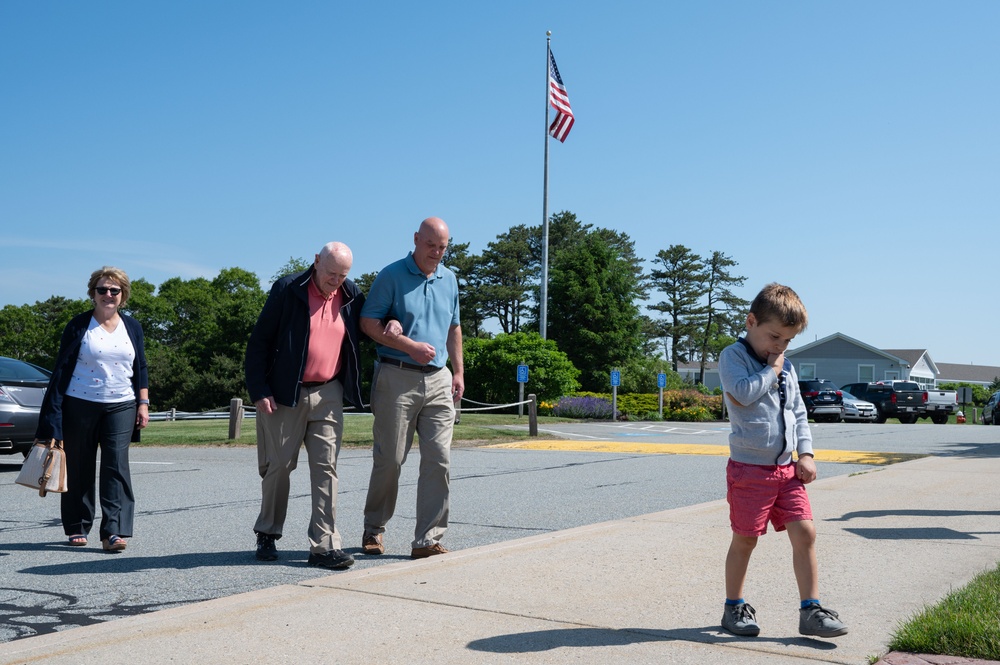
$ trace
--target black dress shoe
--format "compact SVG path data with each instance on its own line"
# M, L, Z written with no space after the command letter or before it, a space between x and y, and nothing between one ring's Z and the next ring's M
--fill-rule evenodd
M262 561L274 561L278 559L275 543L276 537L267 534L258 533L257 538L256 559Z
M354 560L352 556L338 549L322 553L310 553L308 560L308 565L318 566L335 570L341 570L346 569L354 564Z

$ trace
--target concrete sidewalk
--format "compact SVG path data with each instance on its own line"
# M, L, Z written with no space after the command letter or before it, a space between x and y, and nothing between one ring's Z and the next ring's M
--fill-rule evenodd
M354 663L692 663L770 664L819 662L861 665L883 653L896 624L1000 561L1000 457L930 457L858 474L817 481L809 487L817 526L822 600L850 626L850 634L830 641L798 636L798 600L787 537L772 533L761 539L751 565L746 597L755 607L763 630L758 638L737 638L721 631L724 558L729 544L728 505L721 501L465 550L420 561L408 561L355 571L0 645L0 663Z

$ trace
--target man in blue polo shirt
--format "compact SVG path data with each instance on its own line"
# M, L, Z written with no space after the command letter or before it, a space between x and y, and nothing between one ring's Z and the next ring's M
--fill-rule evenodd
M361 312L360 329L375 341L379 358L372 381L371 405L374 416L373 466L366 503L362 547L365 554L376 555L384 553L383 532L395 509L401 468L412 445L414 432L418 433L420 457L415 532L410 558L418 559L448 552L440 543L448 523L450 450L455 417L455 403L462 398L464 383L458 288L454 273L440 264L449 242L449 229L443 220L433 217L424 220L414 235L414 249L408 256L385 267L374 281ZM397 319L404 329L400 335L385 332L382 320ZM450 358L451 371L445 366Z

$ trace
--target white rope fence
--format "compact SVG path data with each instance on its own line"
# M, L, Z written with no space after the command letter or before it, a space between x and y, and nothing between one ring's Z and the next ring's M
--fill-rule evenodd
M211 420L229 418L229 439L240 439L242 423L245 418L257 416L255 406L244 406L241 398L234 398L228 407L222 407L202 412L185 412L174 409L150 414L150 421L205 420ZM503 404L492 404L479 402L464 398L460 401L478 405L474 407L468 408L457 407L456 412L456 423L460 422L461 413L466 412L492 411L527 405L529 412L529 436L538 436L537 419L537 400L535 394L529 394L527 400ZM353 407L345 407L345 411L353 410Z

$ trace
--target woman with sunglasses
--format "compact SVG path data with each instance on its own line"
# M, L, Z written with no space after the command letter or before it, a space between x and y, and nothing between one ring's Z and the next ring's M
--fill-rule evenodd
M92 273L88 285L88 295L95 305L93 309L73 318L64 329L54 370L42 404L36 440L63 440L66 454L68 491L61 495L61 515L64 531L71 546L85 546L95 518L95 481L97 450L101 451L99 496L102 516L99 532L104 550L117 553L125 549L133 531L134 499L130 477L128 455L129 443L139 441L139 430L149 422L148 376L141 325L133 318L118 311L127 303L130 293L130 281L122 269L106 266Z

